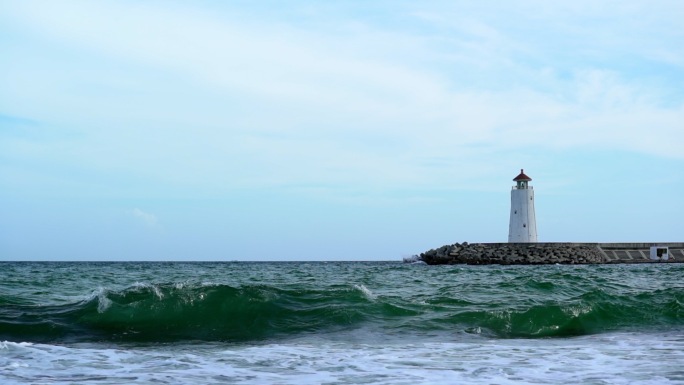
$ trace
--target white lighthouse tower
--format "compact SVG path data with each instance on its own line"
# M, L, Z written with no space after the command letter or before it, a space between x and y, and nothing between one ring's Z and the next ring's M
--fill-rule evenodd
M534 191L532 186L527 185L532 179L524 173L522 168L520 174L512 180L516 182L511 191L511 204L508 243L522 243L537 242L537 233L535 212L534 205Z

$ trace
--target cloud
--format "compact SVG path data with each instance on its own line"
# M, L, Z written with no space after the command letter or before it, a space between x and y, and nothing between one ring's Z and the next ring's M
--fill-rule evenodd
M144 211L138 208L133 208L130 212L133 216L149 227L157 227L158 223L157 217L153 214Z
M265 16L258 10L231 7L212 10L158 2L64 2L51 5L21 2L5 6L18 24L82 60L48 55L50 66L33 69L14 68L2 98L17 109L6 112L81 128L86 136L61 147L59 161L90 167L116 175L129 175L183 187L222 193L227 189L301 185L363 186L370 188L463 187L465 181L509 163L512 154L593 148L609 149L681 160L684 156L674 145L684 140L684 95L680 92L682 53L678 37L683 33L666 6L637 2L611 10L588 2L567 1L553 7L538 1L528 1L493 12L490 5L430 2L417 6L409 2L389 7L374 20L359 9L314 8L318 22L300 22L296 6L288 16ZM15 100L29 101L40 110L29 113ZM637 23L632 16L645 9L648 18ZM25 85L41 73L35 88ZM635 36L633 29L649 32Z

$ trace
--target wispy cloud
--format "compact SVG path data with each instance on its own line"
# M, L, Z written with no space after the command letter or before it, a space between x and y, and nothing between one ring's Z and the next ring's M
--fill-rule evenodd
M138 208L135 208L130 211L131 215L143 223L147 226L152 227L157 227L158 223L157 217L153 214L142 210Z
M37 94L22 89L23 84L9 82L15 99L36 100L50 120L70 122L89 134L66 152L75 164L85 162L100 169L144 174L157 180L205 188L254 187L304 183L336 183L340 185L433 186L437 183L464 185L443 174L453 168L463 177L508 163L511 151L604 148L683 160L674 145L684 140L684 95L653 68L681 72L673 79L681 84L683 55L678 38L683 33L671 14L682 11L675 1L671 7L635 1L609 9L584 2L562 2L552 7L541 1L526 1L516 5L483 5L431 2L419 6L404 2L374 20L348 5L343 10L296 4L289 16L304 8L321 19L315 24L285 17L261 20L253 9L224 7L213 12L179 4L124 2L66 2L48 4L24 2L6 7L21 26L87 59L68 72L55 60L53 69L46 69L50 87ZM35 74L15 67L14 79L26 79ZM646 28L652 34L635 34L635 27ZM128 68L123 74L105 62ZM643 12L648 18L637 22L633 17ZM638 68L628 68L623 61L630 60ZM411 26L399 29L398 19ZM432 167L436 158L445 168Z

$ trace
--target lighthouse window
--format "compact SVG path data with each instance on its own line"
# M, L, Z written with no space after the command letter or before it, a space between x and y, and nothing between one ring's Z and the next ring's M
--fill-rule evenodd
M517 210L514 210L514 214L517 214Z
M523 224L524 229L526 226L526 224Z
M530 200L533 200L533 197L530 197Z

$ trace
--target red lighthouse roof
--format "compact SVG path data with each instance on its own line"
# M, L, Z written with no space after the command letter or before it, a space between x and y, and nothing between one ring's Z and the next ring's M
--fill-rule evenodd
M521 171L519 175L512 180L514 181L531 181L532 179L523 172L523 169L521 169Z

